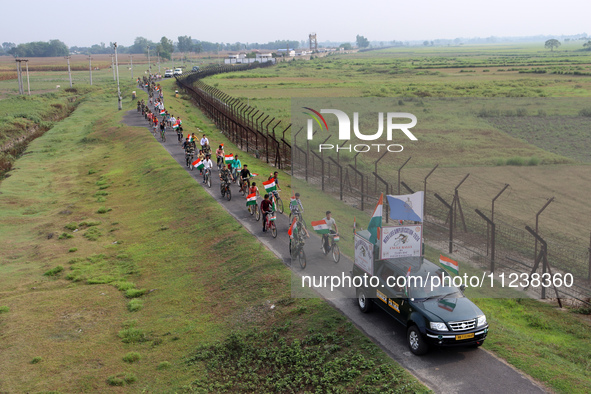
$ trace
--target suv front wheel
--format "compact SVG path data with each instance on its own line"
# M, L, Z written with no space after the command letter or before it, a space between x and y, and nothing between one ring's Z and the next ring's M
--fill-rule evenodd
M428 350L428 345L422 336L417 326L413 326L409 327L407 333L407 341L410 349L413 354L418 355L424 355Z

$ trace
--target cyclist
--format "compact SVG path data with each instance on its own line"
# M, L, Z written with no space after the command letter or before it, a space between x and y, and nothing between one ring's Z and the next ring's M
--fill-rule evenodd
M290 201L290 210L292 214L297 214L298 212L301 219L301 223L303 230L303 232L307 238L309 238L309 234L307 230L303 216L304 209L300 199L300 193L295 193L295 199ZM290 217L291 219L291 214Z
M248 191L247 196L254 193L257 195L255 196L260 196L259 190L257 186L256 187L256 182L253 182L249 188Z
M205 183L205 175L209 173L210 178L211 176L211 169L214 167L210 158L211 156L208 154L203 162L204 166L203 173L203 183Z
M197 158L203 162L204 162L206 157L203 151L201 150L199 150L197 157ZM201 176L203 173L203 169L199 171Z
M193 144L193 148L196 149L196 138L195 133L192 133L191 135L192 139L191 137L191 143Z
M200 141L201 149L205 151L205 146L209 145L209 140L207 139L205 134L204 133Z
M192 145L190 141L189 142L189 137L186 137L185 141L183 142L182 147L185 151L186 150L190 147L192 148Z
M234 155L234 159L231 165L232 167L232 173L234 177L235 178L237 174L236 174L238 170L240 170L242 166L241 162L238 158L238 154Z
M331 217L331 211L326 211L326 216L324 220L328 226L329 227L330 235L335 235L338 233L338 229L334 218ZM322 237L322 243L321 248L325 254L330 250L329 234L323 234ZM332 230L333 226L335 230Z
M269 195L265 193L263 201L261 203L260 209L263 215L263 221L262 219L263 225L263 232L267 232L266 225L266 219L268 214L272 213L272 203L269 199Z
M230 165L226 166L222 167L222 168L219 173L219 177L222 184L223 186L223 183L231 181L233 178L231 172Z
M223 145L219 145L218 149L216 151L217 162L218 170L222 169L221 168L224 164L224 157L225 153L223 149Z
M240 172L240 191L242 191L243 185L245 181L247 182L247 186L250 187L250 178L251 174L247 167L249 167L245 164Z

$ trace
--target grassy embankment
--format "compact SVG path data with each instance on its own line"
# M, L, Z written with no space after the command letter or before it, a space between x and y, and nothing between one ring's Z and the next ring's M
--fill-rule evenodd
M177 165L144 128L131 128L121 124L115 100L97 91L85 99L73 114L30 144L26 154L0 186L0 247L3 251L0 262L0 391L106 391L120 386L157 392L218 390L229 391L342 390L420 392L426 389L322 300L290 300L289 271L235 221ZM126 101L127 110L134 105Z

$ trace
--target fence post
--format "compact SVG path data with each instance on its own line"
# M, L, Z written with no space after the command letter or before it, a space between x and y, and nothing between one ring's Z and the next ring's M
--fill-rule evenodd
M435 197L443 204L448 208L449 212L450 221L449 222L449 254L453 253L453 205L449 204L440 196L436 193L435 192Z

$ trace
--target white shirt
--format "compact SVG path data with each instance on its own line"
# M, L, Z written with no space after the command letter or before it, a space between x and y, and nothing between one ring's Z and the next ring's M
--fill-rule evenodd
M171 116L170 120L172 124L175 124L176 122L176 118L172 117Z
M212 161L207 159L203 161L204 167L204 169L211 169L213 166Z
M206 138L202 138L200 141L201 146L208 145L209 143L208 139Z
M330 230L332 230L336 223L334 218L330 217L332 218L328 219L325 216L324 220L328 226Z

